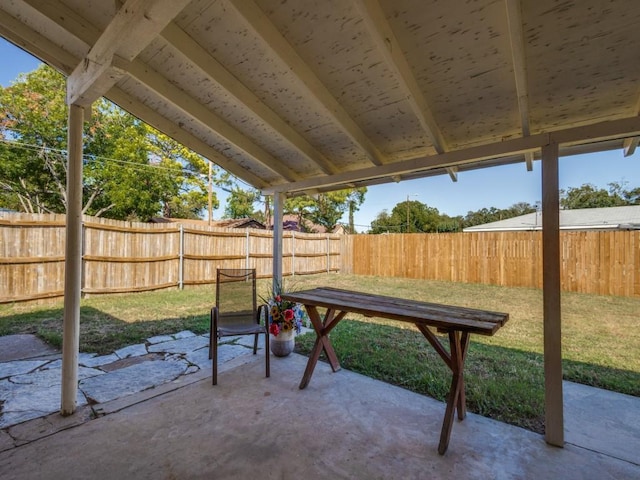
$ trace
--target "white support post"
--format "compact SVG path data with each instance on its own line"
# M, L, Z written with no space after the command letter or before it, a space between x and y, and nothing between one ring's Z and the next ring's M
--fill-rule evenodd
M76 105L70 105L68 121L68 149L66 235L63 338L61 397L61 415L70 415L75 412L78 386L78 368L80 313L80 304L82 281L82 176L83 167L82 158L83 151L82 140L84 117L84 108Z
M184 227L181 223L179 226L179 273L178 271L179 279L179 290L184 290Z
M273 210L273 262L272 277L274 290L280 286L282 286L283 272L283 264L282 260L283 256L283 211L285 196L283 193L274 193Z
M558 160L559 152L557 142L542 147L542 215L543 237L543 300L545 398L545 439L547 443L562 447L564 443L562 369L561 334L561 297L559 211L559 174Z
M86 226L82 220L81 222L81 298L84 297L84 290L86 286L86 263L84 260L86 253Z

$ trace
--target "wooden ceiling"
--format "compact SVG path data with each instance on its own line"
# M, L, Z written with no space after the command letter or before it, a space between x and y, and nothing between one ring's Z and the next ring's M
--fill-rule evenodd
M632 155L640 132L640 1L630 0L128 0L3 0L0 4L0 34L68 76L68 102L86 106L102 95L230 172L265 192L316 192L448 173L454 179L468 169L518 162L530 169L542 145L559 142L562 155L615 148Z

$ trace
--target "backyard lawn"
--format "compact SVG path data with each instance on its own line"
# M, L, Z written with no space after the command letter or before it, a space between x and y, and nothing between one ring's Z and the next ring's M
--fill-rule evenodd
M295 290L317 286L329 286L510 313L510 321L492 337L472 336L466 368L467 404L470 411L539 432L543 432L543 367L542 292L536 289L335 274L319 274L285 279L285 288ZM640 299L564 293L562 297L564 379L640 397ZM214 298L214 286L123 295L98 296L82 299L80 351L104 354L154 335L189 329L197 333L206 333L209 327L209 311ZM351 315L331 333L333 344L343 367L442 400L449 388L450 372L420 333L408 324ZM0 334L33 333L60 348L62 335L62 300L56 303L0 305ZM304 355L310 351L315 336L310 334L297 338L296 350ZM264 280L259 282L261 291L266 294L270 281Z

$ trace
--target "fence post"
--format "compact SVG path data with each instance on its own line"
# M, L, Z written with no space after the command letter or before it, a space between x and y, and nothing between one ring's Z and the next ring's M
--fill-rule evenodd
M292 259L291 262L291 268L292 276L295 276L295 252L296 246L295 235L295 231L292 231L291 257Z
M246 228L246 269L250 269L250 235L249 228Z
M181 223L179 226L179 289L183 291L184 285L184 231L183 226Z
M327 233L326 241L327 249L327 273L330 273L330 243L329 234Z

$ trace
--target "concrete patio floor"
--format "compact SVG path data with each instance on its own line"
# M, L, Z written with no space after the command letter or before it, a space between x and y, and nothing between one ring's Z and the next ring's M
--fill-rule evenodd
M297 389L307 358L294 354L286 358L273 358L271 379L264 378L263 356L244 355L221 365L218 387L210 386L210 371L203 370L157 388L100 405L99 418L87 421L90 409L82 408L71 417L63 418L56 414L14 426L10 431L13 442L25 444L0 452L0 478L5 479L152 479L245 478L312 479L341 478L371 479L422 478L495 479L640 479L640 461L623 459L569 443L563 448L549 447L538 434L469 413L466 421L454 423L449 449L443 457L436 452L445 405L433 399L344 370L334 374L326 364L319 363L307 390ZM640 440L637 429L624 436L632 455L637 455ZM597 425L587 436L614 437L609 423L601 431Z

